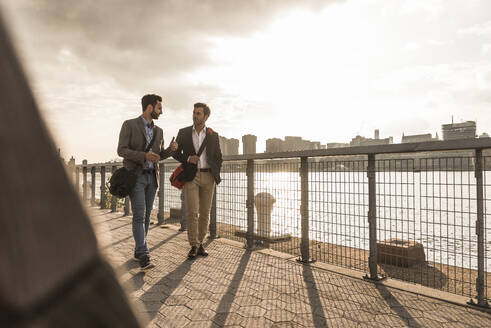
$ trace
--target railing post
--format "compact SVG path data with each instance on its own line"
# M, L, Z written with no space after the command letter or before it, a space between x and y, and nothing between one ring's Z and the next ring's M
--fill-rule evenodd
M247 211L247 229L246 238L247 242L246 249L253 249L255 241L254 240L254 160L250 158L247 162L246 174L247 176L247 199L246 203Z
M367 275L363 278L375 281L381 280L382 278L378 276L377 269L377 230L376 197L376 167L375 154L368 154L368 165L367 169L369 200L368 220L369 228L369 275Z
M163 161L159 165L159 187L158 194L159 200L158 207L157 220L158 218L157 224L161 226L164 222L165 217L164 212L165 208L164 197L165 197L164 193L165 187L164 189L165 181L165 166Z
M130 213L130 200L129 196L127 196L125 197L124 206L124 216L128 216Z
M309 212L308 185L309 181L308 177L309 173L308 161L308 157L301 157L300 169L301 185L301 203L300 207L301 217L301 243L300 247L301 255L301 259L296 260L303 263L312 263L316 260L311 260L309 247L310 243L309 232Z
M485 298L485 283L484 285L485 277L484 267L485 257L485 246L484 221L483 182L483 164L482 149L475 149L475 166L476 190L477 212L476 228L478 260L478 275L476 279L477 305L483 307L489 307L489 305ZM472 299L468 303L476 305Z
M75 160L72 156L71 158L67 164L67 172L71 183L74 183L75 164Z
M209 227L210 235L210 239L214 239L218 238L217 233L217 222L216 203L216 185L214 189L213 196L212 205L210 213L210 223Z
M84 204L87 199L87 160L83 160L82 165L83 163L83 167L82 171L83 175L82 192L82 198L84 202Z
M80 193L80 181L79 176L80 172L80 168L77 166L75 169L75 186L78 196Z
M100 203L101 201L100 208L102 209L106 209L106 188L105 184L106 182L105 175L105 171L106 167L105 166L101 166L100 171L101 180L100 193Z
M116 212L117 208L117 197L113 195L112 194L111 201L111 212ZM111 171L111 172L113 175L117 168L116 166L112 166Z
M95 206L95 194L96 176L96 167L94 166L92 167L91 168L91 200L90 202L91 206Z

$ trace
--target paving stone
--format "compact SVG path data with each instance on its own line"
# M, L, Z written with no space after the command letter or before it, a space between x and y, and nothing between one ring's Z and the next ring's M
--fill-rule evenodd
M177 315L170 318L168 318L168 319L163 326L163 327L170 328L175 328L186 327L192 322L188 318L183 315Z
M407 326L406 322L407 321L403 319L396 315L377 314L375 320L377 322L382 325L385 325L391 327L403 327Z
M244 318L244 319L241 323L241 327L248 328L260 328L258 327L264 328L268 328L273 326L273 322L263 317L261 318Z
M344 311L343 316L344 317L350 320L358 322L368 322L366 323L374 322L376 318L376 315L364 311L358 310L351 310L349 311Z
M266 312L267 311L263 308L258 306L241 306L237 312L239 314L246 318L257 317L263 317Z
M258 305L262 302L261 301L259 298L249 295L250 296L236 296L233 301L235 303L241 306Z
M168 318L172 318L180 316L184 316L189 315L192 311L189 307L182 305L178 305L176 306L172 306L162 307L159 312L163 315Z
M192 309L189 314L185 316L191 320L191 321L210 320L210 321L215 317L216 313L216 312L210 309Z
M218 313L214 316L213 321L217 324L221 326L237 325L241 325L244 319L242 316L234 312L230 312L228 313Z
M286 321L292 321L296 315L291 312L284 310L278 309L274 309L276 310L267 311L264 316L268 319L276 323Z

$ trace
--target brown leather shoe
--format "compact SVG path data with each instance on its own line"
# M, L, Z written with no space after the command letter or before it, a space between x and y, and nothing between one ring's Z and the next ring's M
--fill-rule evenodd
M194 259L198 254L198 247L194 246L192 246L191 249L188 254L188 259Z
M203 245L201 244L198 249L197 252L197 254L204 257L208 256L208 252L204 249Z

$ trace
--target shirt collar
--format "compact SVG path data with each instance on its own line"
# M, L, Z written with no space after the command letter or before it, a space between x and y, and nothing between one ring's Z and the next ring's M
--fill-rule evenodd
M207 127L205 125L204 127L201 131L200 134L202 132L206 132ZM193 128L192 129L194 134L195 132L197 135L197 132L194 125L193 124Z
M147 128L153 128L154 126L154 124L153 119L151 123L148 123L146 119L145 119L142 114L141 117L144 123L144 126Z

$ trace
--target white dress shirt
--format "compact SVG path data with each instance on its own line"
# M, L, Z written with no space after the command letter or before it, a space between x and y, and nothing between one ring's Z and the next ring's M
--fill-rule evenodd
M192 135L193 143L196 154L197 154L201 145L205 138L206 134L206 127L204 127L198 134L197 132L194 125L193 126ZM198 166L198 168L209 168L209 165L207 161L206 150L206 145L205 148L202 153L199 159Z

